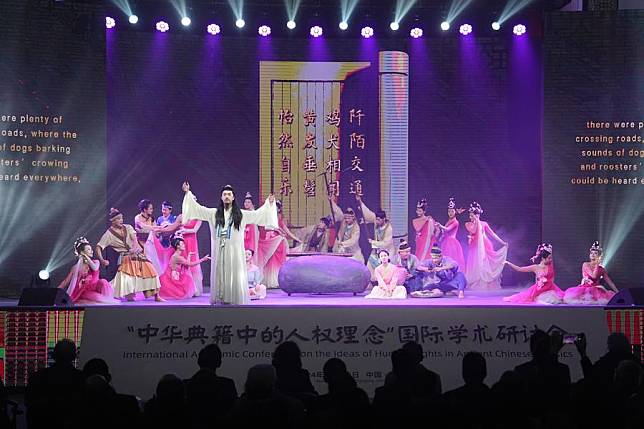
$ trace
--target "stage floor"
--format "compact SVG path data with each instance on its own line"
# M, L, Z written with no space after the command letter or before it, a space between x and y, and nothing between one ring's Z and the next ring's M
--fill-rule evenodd
M296 293L289 296L281 290L269 290L266 298L262 300L251 301L250 307L292 306L297 307L323 307L327 306L338 307L346 306L351 307L377 307L381 306L424 307L550 307L572 307L567 305L518 304L503 302L503 298L523 289L517 288L505 288L499 291L467 291L465 299L459 299L455 296L450 295L440 298L411 298L395 300L384 300L364 299L365 294L354 296L350 293L328 294L302 294ZM210 306L208 293L201 296L183 300L175 300L157 303L152 299L143 300L140 295L135 302L121 302L115 306L138 307L176 306L185 307ZM0 307L17 307L18 300L12 300L0 299ZM574 307L583 307L578 304Z

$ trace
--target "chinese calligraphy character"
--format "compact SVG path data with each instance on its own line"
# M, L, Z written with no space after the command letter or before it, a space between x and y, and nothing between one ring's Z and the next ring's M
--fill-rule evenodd
M366 114L362 113L362 109L351 109L349 113L349 122L353 124L353 119L357 119L359 127L361 124L361 120L365 115Z
M330 149L334 148L337 150L339 150L339 145L338 143L339 139L338 135L334 134L333 133L327 141L329 143L326 147L325 145L325 149Z
M284 337L284 333L282 329L277 326L273 328L266 327L260 334L261 341L264 343L269 343L273 341L276 345L282 342Z
M177 326L175 325L171 325L173 326L167 325L162 331L162 332L165 336L160 338L161 341L167 341L171 344L173 343L175 339L182 339L183 337L181 329Z
M289 133L282 132L279 137L278 144L279 149L292 148L293 148L293 143L291 134Z
M213 334L211 338L215 344L220 344L218 343L225 344L231 344L232 333L231 328L232 330L232 325L218 325L213 328Z
M360 149L364 149L365 147L365 141L364 134L358 134L354 132L350 134L350 149L353 149L354 143L356 146L356 148Z
M437 344L444 341L443 332L437 327L431 327L431 329L427 326L421 326L421 342L425 343L425 340L432 343Z
M312 180L306 179L303 185L304 189L304 193L306 197L315 197L316 195L316 184L315 180Z
M317 168L317 163L313 156L311 155L307 155L304 161L302 166L304 171L307 172L315 172Z
M350 189L349 194L354 194L358 196L363 196L363 188L362 181L360 180L356 180L350 183Z
M311 125L315 126L316 120L316 114L314 110L312 109L308 109L310 110L306 110L303 114L304 121L304 125L305 127Z
M317 147L315 143L316 136L314 134L307 132L305 138L306 143L305 144L304 149L317 149Z
M335 197L339 196L340 186L340 184L338 180L334 181L329 182L328 188L329 196L334 197L335 195Z
M281 180L280 190L280 194L284 196L289 195L293 192L292 189L289 178L287 177L282 177Z
M286 341L291 340L289 339L294 338L301 341L310 341L310 339L305 337L301 335L297 332L297 328L296 328L288 334L285 340Z
M336 127L339 127L340 123L340 117L339 110L335 108L332 112L326 115L325 120L329 125L332 125Z
M509 343L517 344L518 341L526 342L529 339L527 327L524 324L522 329L519 329L516 325L509 326L501 325L496 327L498 329L496 338L499 340L505 340Z
M257 334L257 329L252 328L247 325L246 325L244 329L241 329L237 330L237 336L240 340L244 340L244 344L246 345L248 344L250 339L255 338Z
M477 326L473 331L473 339L472 337L473 342L478 342L476 343L482 344L485 342L491 342L492 338L491 337L487 335L487 331L488 327L487 325L480 326L482 325L477 324Z
M287 156L283 156L281 160L281 171L284 173L290 173L291 171L291 159L286 157Z
M363 336L366 337L365 340L367 343L376 344L382 344L384 340L384 335L388 331L383 330L378 327L374 325L370 325L363 333Z
M292 124L294 117L293 113L288 109L281 109L278 118L281 124Z
M146 327L144 328L139 328L137 329L137 333L139 338L144 338L147 345L149 343L150 339L150 338L155 337L157 336L159 329L155 327L151 326L152 325L148 323Z
M351 170L353 171L357 171L355 170L362 172L364 171L364 169L360 167L361 159L356 156L355 155L351 162L352 163Z
M339 159L329 159L326 164L325 170L328 172L339 172L341 169L341 160Z
M418 342L419 334L417 326L410 325L408 326L398 326L398 333L400 343L411 342Z
M345 344L352 344L359 343L356 335L358 330L358 326L342 326L336 328L337 342L341 342Z
M468 335L467 336L468 331L462 323L460 326L450 326L448 330L448 338L453 341L457 344L461 343L463 339L466 339Z
M196 325L188 328L188 333L184 338L187 344L188 344L194 340L200 340L202 344L206 344L205 343L209 336L205 335L206 329L200 325Z
M331 329L329 328L325 329L321 329L317 324L316 326L312 332L312 339L317 345L321 342L328 342L335 343L336 341L331 338Z

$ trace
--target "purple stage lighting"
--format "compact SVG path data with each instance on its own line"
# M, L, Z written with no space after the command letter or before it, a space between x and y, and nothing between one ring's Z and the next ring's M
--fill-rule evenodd
M473 32L472 31L473 27L469 24L462 24L459 29L460 34L464 35L468 35Z
M521 24L518 24L513 27L513 32L515 35L520 36L526 33L527 30L525 25Z
M367 38L369 38L373 36L374 35L374 31L372 27L366 26L361 29L361 33L362 37Z
M209 24L207 27L207 32L212 35L216 35L220 33L220 29L219 25L215 24Z
M410 36L413 38L419 38L423 36L423 31L421 28L415 27L410 32Z
M156 30L163 33L167 32L169 30L169 26L167 22L163 21L160 21L156 23Z
M264 37L265 37L271 34L271 29L269 26L263 25L258 28L258 34Z
M316 37L318 37L322 35L323 34L323 30L322 27L318 26L313 26L312 28L311 26L310 32L311 36Z
M111 28L115 27L115 20L111 17L106 17L106 27L107 29L111 29Z

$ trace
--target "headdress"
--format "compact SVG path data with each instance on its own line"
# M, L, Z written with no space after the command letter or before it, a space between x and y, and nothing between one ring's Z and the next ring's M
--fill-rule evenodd
M246 192L244 199L248 199L252 200L252 194L250 192Z
M108 219L110 222L117 217L122 214L119 209L115 208L110 208L108 215Z
M331 220L328 216L326 217L322 217L321 216L320 221L324 222L327 227L329 227L331 224Z
M162 206L167 208L172 209L173 207L172 203L169 201L163 201L162 204Z
M228 191L230 191L234 193L234 188L230 185L226 185L222 188L221 192Z
M438 246L433 246L430 251L430 253L432 256L435 255L440 256L442 255L442 251L440 247Z
M547 243L541 243L537 248L535 254L531 259L534 262L538 259L543 251L547 252L548 254L552 254L553 248L551 244Z
M386 219L386 212L383 210L379 210L375 212L375 217L382 219Z
M75 256L79 257L80 256L79 247L90 244L90 243L85 237L81 236L75 240L73 247L73 249Z
M407 241L403 239L403 240L400 241L399 247L399 251L406 250L410 249L410 246Z
M417 202L417 208L423 208L421 209L425 210L427 206L427 199L423 198Z
M448 209L456 209L455 199L452 197L450 197L449 200L448 205Z
M467 210L471 213L477 214L479 215L483 213L483 210L480 204L476 202L472 202L470 205L469 210Z
M344 211L344 214L346 214L350 215L355 216L355 212L354 211L351 207L347 207Z
M601 254L603 251L603 249L600 244L599 241L594 241L590 248L590 251L593 252L593 251Z

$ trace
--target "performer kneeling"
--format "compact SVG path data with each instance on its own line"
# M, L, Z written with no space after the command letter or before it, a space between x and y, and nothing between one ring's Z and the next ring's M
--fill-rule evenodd
M261 285L262 277L261 269L253 263L253 258L254 254L252 249L245 249L246 266L248 283L248 290L250 299L253 300L264 299L266 296L266 287L263 283Z
M410 293L422 289L423 273L418 273L417 268L420 264L419 260L415 255L411 254L411 249L407 241L401 240L398 253L399 255L399 261L398 265L400 269L404 270L404 274L401 271L401 275L404 275L404 280L403 284L409 294Z
M191 267L199 265L203 262L211 259L209 255L203 257L194 261L190 261L192 254L188 254L188 259L181 255L186 251L186 246L183 238L175 236L171 241L171 246L175 250L166 269L160 279L161 286L160 295L166 299L185 299L193 297L195 293L195 284L192 273Z
M84 237L79 237L74 243L74 254L78 257L78 261L70 271L68 275L61 283L58 287L66 290L75 304L85 304L102 303L106 304L115 303L119 303L113 297L113 289L108 281L99 278L99 271L100 265L99 261L92 259L93 253L92 248L88 240Z
M374 299L405 299L407 294L405 287L401 285L406 275L406 270L391 264L388 250L381 249L378 253L380 265L375 268L374 274L378 283L365 298Z
M566 290L563 299L566 304L605 305L619 291L601 263L602 255L603 250L598 241L595 241L590 248L589 261L582 264L582 280L580 285L570 288ZM612 290L607 290L601 283L602 279Z
M415 292L411 294L412 297L427 298L434 298L441 297L450 292L458 292L458 299L464 298L464 291L466 284L465 275L459 271L459 266L454 260L447 256L443 256L440 247L434 246L431 250L431 260L422 262L416 270L426 273L423 289Z
M109 261L103 258L102 251L108 247L111 247L120 254L118 271L111 283L114 289L114 296L118 298L126 297L128 301L134 301L136 292L142 292L146 298L154 296L156 301L164 301L159 295L160 284L158 275L154 267L143 254L143 250L137 241L136 232L132 226L123 224L123 216L118 209L111 208L108 218L111 223L110 227L102 236L96 247L96 255L103 266L109 266Z

